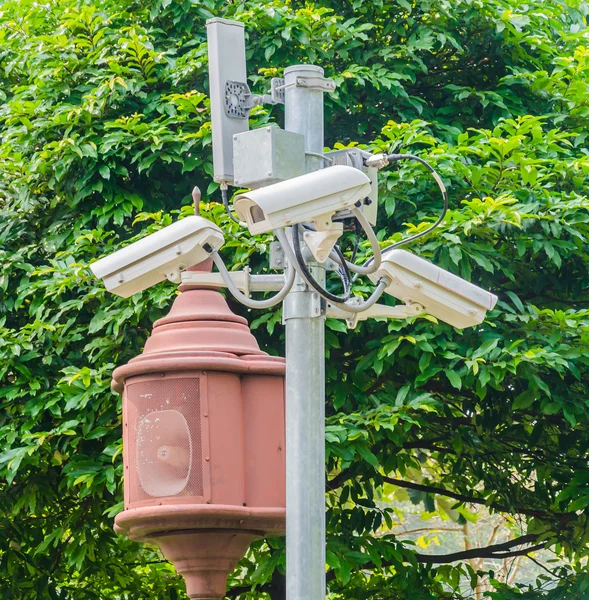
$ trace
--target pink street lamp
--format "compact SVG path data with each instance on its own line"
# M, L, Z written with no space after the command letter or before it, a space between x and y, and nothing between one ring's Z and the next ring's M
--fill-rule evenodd
M285 535L284 386L285 361L261 351L244 318L232 313L221 294L214 290L192 285L182 285L169 315L157 321L141 355L114 371L112 389L123 394L124 488L124 510L115 518L115 530L133 540L157 545L185 579L189 597L195 599L220 599L225 595L227 577L253 541L267 535Z

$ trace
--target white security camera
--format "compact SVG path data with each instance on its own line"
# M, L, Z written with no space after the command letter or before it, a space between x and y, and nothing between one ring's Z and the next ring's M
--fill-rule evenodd
M497 302L497 296L423 259L403 250L395 249L383 253L380 269L369 276L374 283L386 276L391 282L385 292L406 303L415 303L423 306L425 312L457 328L464 328L482 323L487 310L491 310Z
M146 237L90 265L92 272L103 281L108 291L125 298L144 290L166 279L178 283L182 271L205 260L212 252L217 250L224 244L224 237L221 231L216 225L204 218L197 216L189 216Z
M317 231L305 233L305 241L317 260L324 263L343 229L343 223L333 223L332 218L338 211L348 209L370 194L372 181L361 171L350 166L337 165L238 195L234 201L234 207L241 220L246 222L249 230L253 234L260 234L302 222L313 222Z

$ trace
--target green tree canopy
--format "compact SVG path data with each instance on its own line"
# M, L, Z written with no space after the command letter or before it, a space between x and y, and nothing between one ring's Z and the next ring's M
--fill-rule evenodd
M157 553L113 534L112 521L122 504L120 399L109 390L111 371L140 352L154 320L166 313L177 290L165 283L125 300L109 295L87 268L91 261L192 212L190 191L196 183L204 190L202 212L228 232L223 256L237 269L247 262L264 271L270 236L251 237L225 217L212 176L205 20L216 15L246 22L250 83L255 92L266 92L270 78L292 63L319 63L339 87L326 100L326 143L331 147L359 144L372 150L416 152L437 167L450 193L450 210L438 232L420 240L411 250L500 295L498 304L481 327L460 331L424 316L408 321L366 322L348 336L341 321L327 321L328 579L332 599L472 598L482 577L490 583L485 596L494 600L587 598L588 486L589 266L588 132L589 116L589 5L579 0L260 0L225 2L212 0L5 0L0 9L0 588L2 599L184 598L183 583ZM438 514L458 526L476 518L476 508L503 515L512 534L507 542L457 553L423 550L394 535L401 490L428 515ZM384 243L428 227L441 211L435 184L419 164L406 163L382 173L378 236ZM229 598L281 598L284 539L257 543L232 578ZM522 586L474 568L469 558L525 555L546 547L562 560L533 582ZM231 306L248 317L262 345L271 353L284 352L279 311L260 313ZM253 126L283 121L282 106L255 108Z

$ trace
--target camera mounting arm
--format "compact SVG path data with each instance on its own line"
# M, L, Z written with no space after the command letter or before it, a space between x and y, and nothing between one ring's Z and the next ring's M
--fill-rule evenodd
M247 296L254 292L264 292L279 291L284 287L286 280L285 276L281 274L271 275L264 275L252 274L248 266L243 269L238 271L229 271L229 278L237 288ZM228 287L226 279L221 272L202 272L184 271L181 275L181 284L197 285L209 288L222 289Z
M346 311L330 303L327 304L327 317L346 320L349 329L354 329L358 322L373 318L401 319L405 319L417 316L424 312L424 307L420 304L408 302L410 303L394 306L390 306L379 304L375 304L359 314Z

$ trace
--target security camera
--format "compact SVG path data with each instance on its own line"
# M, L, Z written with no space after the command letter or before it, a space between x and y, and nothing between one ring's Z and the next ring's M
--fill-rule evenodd
M144 290L166 279L178 283L182 271L205 260L211 252L218 250L224 244L224 237L221 231L216 225L204 218L197 216L189 216L118 251L93 263L90 267L95 276L103 280L108 291L125 298Z
M235 211L246 224L252 234L264 233L291 225L306 222L313 222L315 231L305 233L305 241L318 262L325 262L343 230L343 224L332 220L333 216L340 211L348 209L370 194L371 180L361 171L349 166L337 165L290 179L252 191L238 195L234 202Z
M321 224L326 221L331 222L331 217L337 212L348 208L369 195L371 188L370 179L361 171L352 167L337 165L296 177L252 191L238 195L234 202L235 210L248 227L252 234L264 233L301 222L314 222Z
M457 328L464 328L482 323L487 310L491 310L497 302L497 296L423 259L403 250L395 249L383 253L380 269L369 276L374 283L386 276L391 283L384 291L405 303L415 303L423 306L425 312Z

